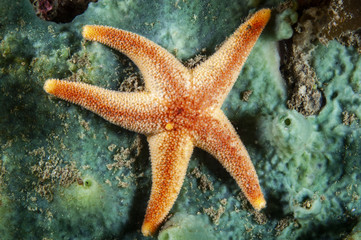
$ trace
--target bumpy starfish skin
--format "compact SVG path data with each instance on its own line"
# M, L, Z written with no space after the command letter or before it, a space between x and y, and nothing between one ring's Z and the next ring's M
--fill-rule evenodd
M270 9L264 9L257 12L245 23L237 29L214 55L193 69L186 68L172 55L160 46L145 38L133 33L105 26L84 26L83 35L85 39L100 42L118 50L128 56L139 68L144 78L146 91L134 93L120 92L104 89L86 84L53 79L47 80L44 85L45 91L60 98L82 106L98 114L110 122L123 127L146 135L149 143L152 167L152 185L151 194L141 232L146 236L154 234L172 207L181 189L191 155L194 147L198 147L208 152L218 159L236 181L253 207L257 210L264 208L266 203L260 187L255 169L245 148L233 127L220 108L223 102L237 78L246 59L270 17Z

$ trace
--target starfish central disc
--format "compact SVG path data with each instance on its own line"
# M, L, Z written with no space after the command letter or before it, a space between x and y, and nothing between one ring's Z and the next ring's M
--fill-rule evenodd
M174 128L174 124L172 123L167 123L165 127L165 129L169 131L173 129Z

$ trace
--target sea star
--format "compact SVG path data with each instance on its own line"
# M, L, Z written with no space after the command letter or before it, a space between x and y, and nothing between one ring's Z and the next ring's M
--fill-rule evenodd
M237 79L243 65L270 17L270 9L262 9L254 14L248 21L241 25L209 59L192 69L188 69L171 54L155 43L139 35L126 31L104 26L85 26L82 33L85 39L100 42L118 50L128 56L139 68L144 78L146 91L140 92L120 92L101 88L87 84L54 79L48 79L43 86L46 92L60 98L82 106L98 114L110 122L123 127L146 135L149 143L152 167L152 183L151 194L141 232L146 236L154 234L162 223L172 207L179 193L185 177L188 164L194 147L198 147L208 152L218 159L236 181L249 201L256 210L264 208L266 203L260 187L255 169L245 148L233 127L220 108L223 102Z

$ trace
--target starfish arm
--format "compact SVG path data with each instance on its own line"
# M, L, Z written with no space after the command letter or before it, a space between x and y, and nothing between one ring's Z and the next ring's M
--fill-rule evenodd
M121 92L104 89L99 87L87 84L54 79L48 79L44 85L44 89L46 92L64 100L77 104L99 115L105 119L115 124L140 133L147 134L155 132L161 128L158 120L161 113L160 100L150 93L144 92L135 93Z
M151 41L137 34L115 28L103 26L87 25L83 29L83 37L88 40L97 41L118 50L128 56L139 68L144 78L146 88L151 91L156 91L162 93L175 94L180 91L183 92L187 84L189 84L190 75L189 70L182 65L174 56L158 45Z
M236 181L251 204L257 211L265 207L266 203L260 187L258 177L246 149L237 134L235 130L227 118L220 109L211 116L204 116L202 120L203 123L196 127L195 145L200 148L208 152L218 159L221 163Z
M187 131L180 129L177 130L167 131L148 137L152 166L152 185L151 194L142 228L142 233L146 236L153 235L168 214L174 203L179 193L185 177L187 168L194 146L191 138Z
M239 27L228 39L214 55L194 69L193 75L194 77L192 83L199 95L199 100L202 101L204 106L207 107L216 104L220 107L237 79L242 67L270 17L270 9L262 9L254 14L250 19ZM205 77L208 81L203 81Z

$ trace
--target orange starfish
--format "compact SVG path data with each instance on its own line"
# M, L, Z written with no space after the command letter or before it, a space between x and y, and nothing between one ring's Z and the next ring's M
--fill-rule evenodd
M146 236L154 234L171 209L180 191L194 146L205 150L219 160L236 181L249 201L256 210L264 208L266 203L260 187L255 169L245 148L233 127L220 108L236 80L248 56L270 17L270 9L264 9L257 12L245 23L237 29L213 56L193 69L188 69L172 55L160 46L145 38L133 33L105 26L85 26L82 33L85 39L100 42L118 50L128 56L139 68L144 77L146 92L120 92L109 90L86 84L53 79L47 80L43 86L46 92L60 98L80 105L98 114L107 120L117 125L146 135L149 143L152 167L152 185L151 194L141 232Z

